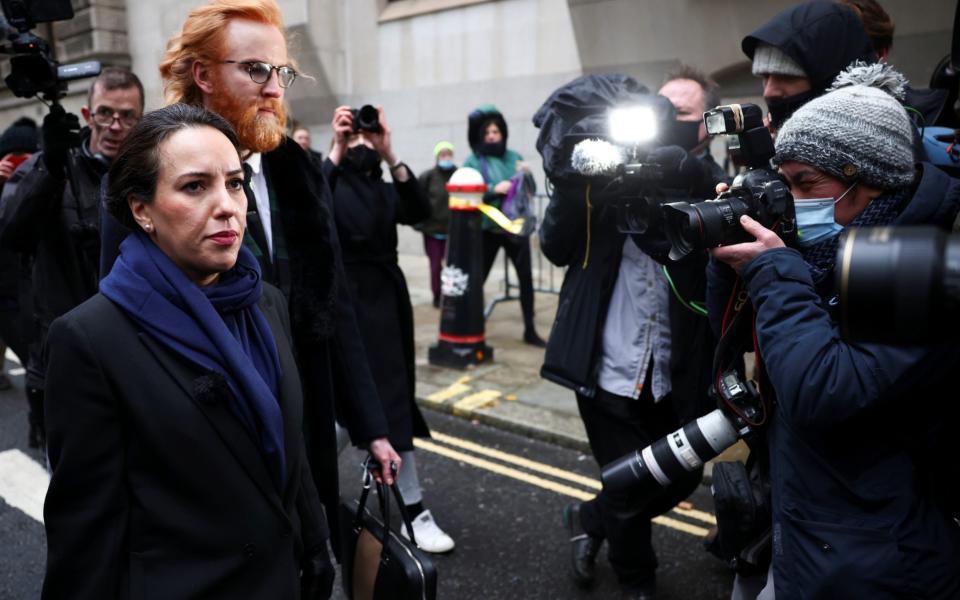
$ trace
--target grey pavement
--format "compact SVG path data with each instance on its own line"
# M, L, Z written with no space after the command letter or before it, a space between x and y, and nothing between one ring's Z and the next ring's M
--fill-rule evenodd
M429 263L423 252L421 234L408 227L399 227L399 262L407 280L414 311L416 356L416 397L421 407L444 412L585 452L590 450L573 391L540 378L544 350L522 343L522 316L518 299L497 303L486 323L487 343L494 349L494 361L462 371L429 365L426 354L430 345L436 343L439 330L439 310L433 307L429 281ZM537 236L531 236L535 288L559 290L563 276L562 270L552 266L540 255ZM556 312L558 297L556 293L537 292L535 302L536 324L541 337L547 338ZM484 287L485 303L503 295L505 290L502 251ZM744 459L746 447L741 442L716 460ZM517 279L511 264L508 274L515 287ZM519 294L514 286L510 294L515 297ZM705 475L710 476L711 469L709 464Z

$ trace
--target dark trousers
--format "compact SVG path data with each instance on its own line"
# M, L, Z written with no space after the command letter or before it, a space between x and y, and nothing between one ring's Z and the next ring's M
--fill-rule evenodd
M425 252L429 260L430 266L430 280L433 297L435 304L441 296L441 282L440 280L443 260L445 255L446 239L438 239L425 234L423 236Z
M656 494L631 491L613 492L603 488L595 499L582 503L580 512L582 528L591 536L607 539L609 560L622 586L633 586L653 583L658 563L651 539L651 519L669 510L692 493L702 479L702 471L697 470ZM648 384L637 400L612 394L598 388L595 397L591 398L577 394L578 407L584 423L593 455L601 467L631 452L648 445L679 427L669 396L655 404Z
M532 280L531 254L529 238L520 236L508 235L485 230L483 236L484 282L488 277L501 246L516 270L518 278L520 293L520 301L525 329L532 332L534 328L534 292Z

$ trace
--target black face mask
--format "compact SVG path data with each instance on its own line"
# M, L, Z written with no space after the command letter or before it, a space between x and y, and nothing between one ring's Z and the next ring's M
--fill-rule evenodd
M766 101L767 103L772 125L775 129L779 130L795 111L805 104L819 95L815 90L809 90L788 97L780 98L772 98Z
M364 173L371 172L380 165L381 158L377 151L362 144L348 149L346 157L352 166L357 170Z
M494 143L481 142L478 146L478 153L485 156L492 156L501 157L505 154L506 146L506 142L502 139L500 142Z
M669 135L671 143L680 147L689 152L700 144L700 126L702 121L683 121L675 120L672 125L672 130Z

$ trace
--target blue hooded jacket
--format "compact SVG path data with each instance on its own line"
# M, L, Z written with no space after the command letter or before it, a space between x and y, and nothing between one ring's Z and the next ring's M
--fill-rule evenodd
M742 276L756 312L756 336L767 374L776 392L775 408L767 432L771 470L774 579L777 598L959 598L960 590L960 529L936 503L932 481L946 477L941 468L955 464L956 456L931 451L939 434L941 447L958 412L956 399L943 396L947 375L960 365L960 342L931 346L899 346L845 343L833 313L835 293L831 276L818 290L799 251L785 247L762 252L744 268ZM893 224L935 224L948 229L960 209L960 183L930 165L923 165L915 193ZM731 270L713 261L709 269L708 295L712 319L721 314L728 297Z

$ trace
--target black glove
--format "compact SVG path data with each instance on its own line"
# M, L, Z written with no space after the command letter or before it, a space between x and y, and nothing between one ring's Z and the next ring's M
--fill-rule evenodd
M666 188L685 191L698 199L702 198L713 197L713 183L710 179L710 173L703 161L692 156L682 148L674 145L657 148L651 151L648 161L661 165L663 172L662 186Z
M80 145L81 141L79 133L80 129L80 121L76 114L67 113L61 105L53 105L43 121L42 134L43 152L42 156L44 163L51 174L63 176L67 161L68 151Z
M303 556L301 566L301 599L306 600L325 600L331 597L335 574L334 567L330 559L326 543L314 548Z

